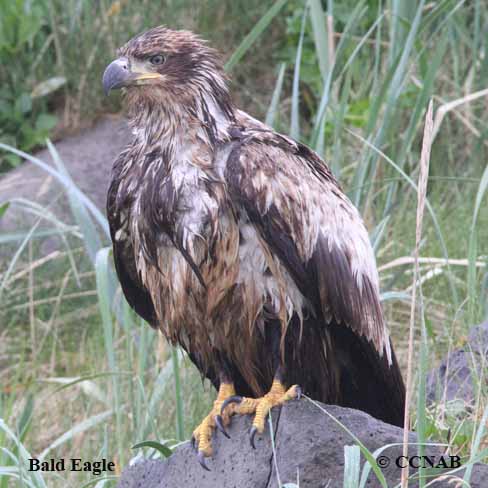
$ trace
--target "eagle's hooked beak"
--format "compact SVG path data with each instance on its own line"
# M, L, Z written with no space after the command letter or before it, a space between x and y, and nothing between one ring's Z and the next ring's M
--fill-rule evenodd
M115 60L108 65L103 75L102 82L105 95L108 95L112 89L119 89L134 84L140 84L144 82L144 80L149 80L157 78L162 78L160 74L152 72L137 71L129 68L128 58L122 57Z

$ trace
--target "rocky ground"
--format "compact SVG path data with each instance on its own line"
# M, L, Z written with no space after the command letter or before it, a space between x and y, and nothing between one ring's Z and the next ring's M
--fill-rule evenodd
M77 185L99 208L104 209L110 174L113 161L130 139L131 135L123 118L116 116L105 116L92 127L82 131L77 135L68 137L56 143L55 147L71 177ZM72 222L72 218L65 193L61 185L51 176L30 162L26 162L0 179L0 202L8 201L21 198L28 199L49 207L63 222ZM14 230L19 231L28 227L34 221L14 207L8 211L0 222L0 230ZM46 149L35 154L37 158L49 164L53 164L50 152Z
M256 451L250 446L248 433L251 417L235 417L229 430L231 438L227 440L220 432L215 436L213 457L208 463L211 472L204 471L197 461L196 455L188 443L178 448L166 461L156 460L146 460L125 468L117 488L269 488L299 481L299 488L338 488L343 486L344 470L344 446L356 444L354 440L332 417L336 419L354 434L372 452L381 447L391 444L397 444L384 450L378 460L389 487L396 486L401 476L401 469L394 463L402 454L402 429L384 423L360 411L334 406L320 405L333 417L329 416L307 399L291 402L273 411L274 436L276 449L274 458L269 429L257 439ZM476 465L471 478L471 488L487 487L488 465ZM452 487L457 485L443 472L444 478L435 483L436 487ZM439 460L444 450L438 447L428 447L426 454ZM365 486L377 488L382 485L371 471ZM410 443L416 442L416 435L411 433ZM409 484L410 488L419 486L414 480ZM411 447L411 454L416 455L416 447ZM434 475L441 476L441 470L435 470ZM414 478L416 473L412 469L409 474ZM456 474L462 478L462 471Z
M466 344L461 347L450 352L435 369L430 372L427 382L427 402L432 403L443 403L457 400L463 402L466 408L472 408L475 404L481 387L485 387L480 382L486 375L488 356L488 321L478 326L471 328Z

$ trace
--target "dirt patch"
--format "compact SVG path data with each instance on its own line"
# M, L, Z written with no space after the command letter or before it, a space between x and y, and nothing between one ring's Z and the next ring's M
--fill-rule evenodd
M142 460L124 469L117 488L185 488L242 487L269 488L287 483L296 483L297 477L301 488L343 487L344 469L344 447L356 444L349 434L332 417L336 419L357 436L371 453L382 447L389 445L381 454L378 463L390 487L399 483L402 470L396 465L396 460L401 459L403 430L377 420L363 412L331 405L320 405L332 418L303 398L301 402L288 402L280 409L273 409L275 454L272 447L269 428L256 439L256 449L252 449L249 440L250 416L234 416L229 430L230 440L217 431L213 439L214 455L206 461L212 471L204 471L197 461L197 457L189 443L182 445L166 460ZM474 467L470 486L478 488L486 486L487 466L478 462ZM429 445L427 454L440 459L444 449ZM366 486L373 488L381 486L371 471ZM438 480L435 486L448 488L454 485L447 479ZM416 454L417 448L413 446L417 440L416 435L411 433L408 441L412 443L411 452ZM433 475L446 474L441 470L433 470ZM413 481L408 486L418 488L418 483ZM410 474L415 477L415 469L410 469ZM462 471L457 476L465 475Z
M120 116L104 116L93 127L85 129L76 135L70 136L55 144L57 150L71 177L82 191L105 213L105 203L112 163L123 147L130 141L131 137L126 121ZM10 201L14 203L0 223L0 231L18 231L28 229L36 219L14 204L19 199L26 199L48 207L58 218L67 223L73 223L65 192L62 186L54 178L32 163L26 162L0 179L0 202ZM47 164L54 165L49 151L45 149L34 155Z

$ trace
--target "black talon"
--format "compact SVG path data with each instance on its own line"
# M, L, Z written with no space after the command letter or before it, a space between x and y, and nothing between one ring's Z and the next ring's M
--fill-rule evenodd
M227 432L223 423L223 420L221 415L216 415L215 418L215 422L216 426L219 430L226 438L230 439L230 435Z
M191 440L191 445L192 449L196 452L198 452L197 444L195 436L192 435Z
M250 443L252 448L255 449L256 449L255 442L255 437L257 432L257 428L254 426L253 426L250 431Z
M234 403L241 403L243 399L241 396L231 396L224 401L221 407L220 413L222 414L225 409L229 404Z
M302 388L301 387L297 385L296 388L296 396L297 394L296 399L299 400L300 400L303 394Z
M198 454L198 461L199 463L202 467L204 469L207 471L211 471L206 464L205 457L203 451L199 451Z

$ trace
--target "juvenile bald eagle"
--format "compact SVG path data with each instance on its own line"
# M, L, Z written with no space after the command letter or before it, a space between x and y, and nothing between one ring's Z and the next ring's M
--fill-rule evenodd
M156 27L132 39L118 51L119 57L108 66L102 79L105 92L123 87L134 139L114 162L107 204L116 269L126 298L135 311L170 341L183 347L200 372L220 391L213 409L192 435L202 465L212 452L211 436L217 426L223 433L233 414L255 414L250 440L264 429L266 415L272 407L299 396L300 390L320 401L360 409L387 422L402 426L405 392L380 305L378 275L370 242L363 221L322 159L309 148L267 127L233 105L219 54L193 33Z

